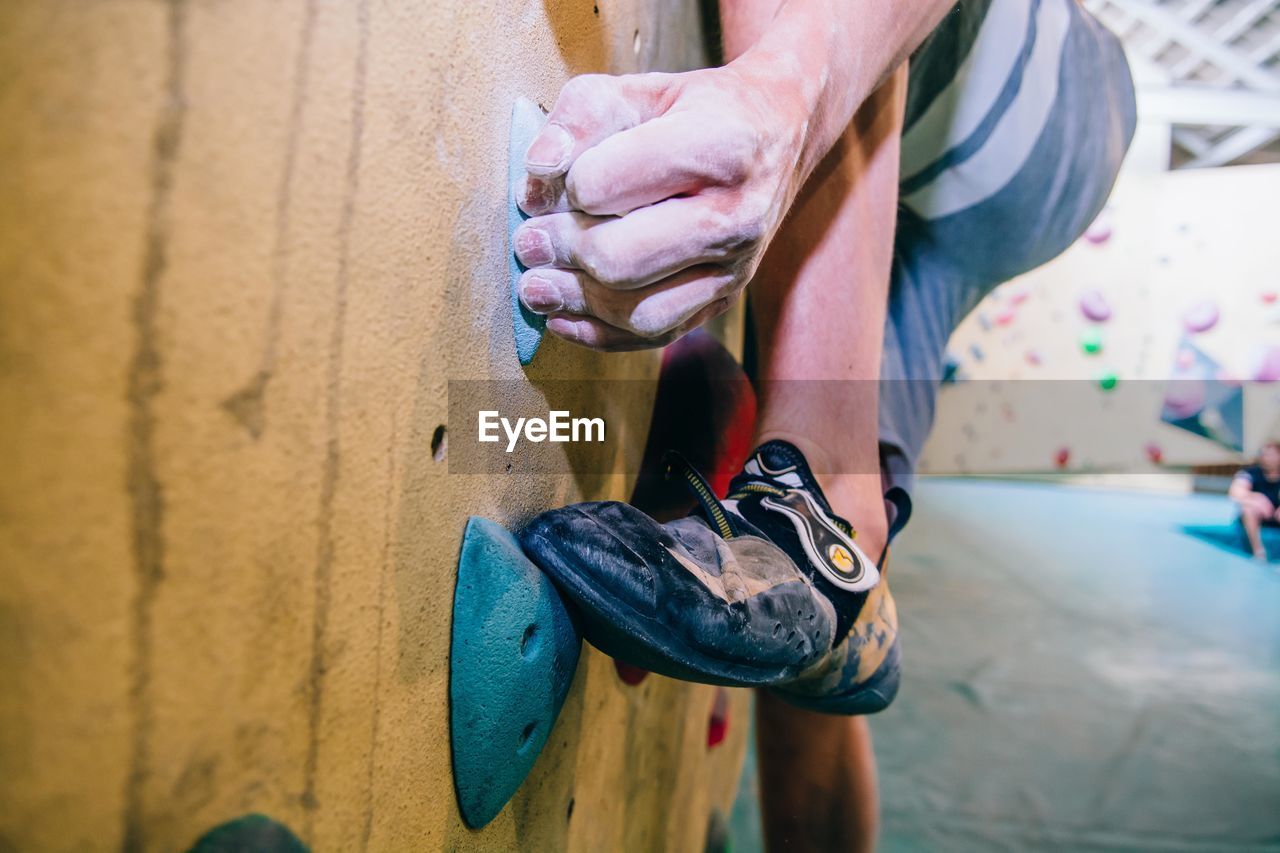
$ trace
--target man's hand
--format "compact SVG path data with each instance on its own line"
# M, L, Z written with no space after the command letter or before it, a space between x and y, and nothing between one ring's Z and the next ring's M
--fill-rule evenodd
M726 14L753 15L770 23L750 44L725 45L735 56L727 66L679 74L589 75L569 80L526 158L528 177L515 191L518 204L532 216L514 234L516 256L528 268L520 282L521 299L531 310L549 315L548 330L559 336L594 349L617 350L662 346L728 308L750 278L804 181L846 128L859 106L908 56L955 0L782 0L775 14L761 16L755 4L775 5L778 0L737 0L721 5Z
M514 189L519 206L532 216L514 233L515 252L527 270L520 279L520 297L530 310L549 315L548 329L558 336L598 350L622 350L662 346L727 309L735 301L760 261L802 181L799 167L809 115L803 100L784 78L765 81L740 64L679 74L587 75L571 79L560 94L546 126L531 144L525 165L530 176Z

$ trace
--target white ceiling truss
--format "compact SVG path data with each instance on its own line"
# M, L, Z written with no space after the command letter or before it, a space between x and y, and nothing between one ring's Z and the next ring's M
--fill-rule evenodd
M1124 41L1138 81L1140 120L1171 125L1176 164L1180 169L1234 164L1240 162L1280 162L1280 0L1084 0L1084 5Z

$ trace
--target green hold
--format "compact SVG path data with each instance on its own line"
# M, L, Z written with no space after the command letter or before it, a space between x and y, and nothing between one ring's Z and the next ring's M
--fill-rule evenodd
M1105 370L1098 378L1098 383L1100 388L1105 391L1110 391L1114 389L1118 382L1118 376L1114 370Z
M1083 351L1088 354L1098 354L1103 348L1103 336L1101 330L1094 328L1089 328L1084 331L1081 336L1080 345Z
M219 825L210 830L194 843L187 853L310 853L309 849L284 825L264 815L254 813L237 818Z

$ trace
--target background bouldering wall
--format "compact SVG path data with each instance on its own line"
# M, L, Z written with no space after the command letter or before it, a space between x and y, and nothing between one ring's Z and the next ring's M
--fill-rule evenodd
M1253 456L1262 440L1280 433L1280 254L1271 207L1280 189L1280 166L1253 166L1122 175L1105 211L1080 240L1054 261L994 290L964 321L949 341L958 381L942 388L936 425L920 462L923 472L946 474L1011 474L1060 470L1153 473L1179 466L1232 464ZM1240 420L1206 436L1173 424L1182 409L1195 410L1198 396L1206 423L1234 399Z
M746 696L731 691L727 738L707 744L715 690L652 677L628 686L605 657L586 649L562 716L523 790L491 825L477 833L461 825L451 781L446 696L453 576L464 519L477 513L514 527L541 509L573 499L626 497L632 481L622 474L518 476L449 474L446 389L449 379L653 379L658 355L594 356L549 340L526 375L514 359L506 286L506 151L511 102L519 94L548 106L572 73L686 69L706 63L698 8L675 0L372 0L217 3L198 0L14 0L0 6L0 445L0 565L0 850L182 850L212 826L253 811L283 822L317 850L701 848L712 809L728 811L745 741ZM638 382L629 396L583 388L570 406L600 414L638 450L648 425L652 383Z

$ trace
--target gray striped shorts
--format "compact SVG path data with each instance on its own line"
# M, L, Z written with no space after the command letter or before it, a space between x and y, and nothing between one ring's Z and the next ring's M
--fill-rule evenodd
M1104 206L1134 131L1136 118L1132 79L1119 41L1072 0L962 0L912 57L901 155L900 201L883 358L880 410L880 442L892 484L907 487L933 421L948 337L962 319L993 287L1048 261L1074 242Z

